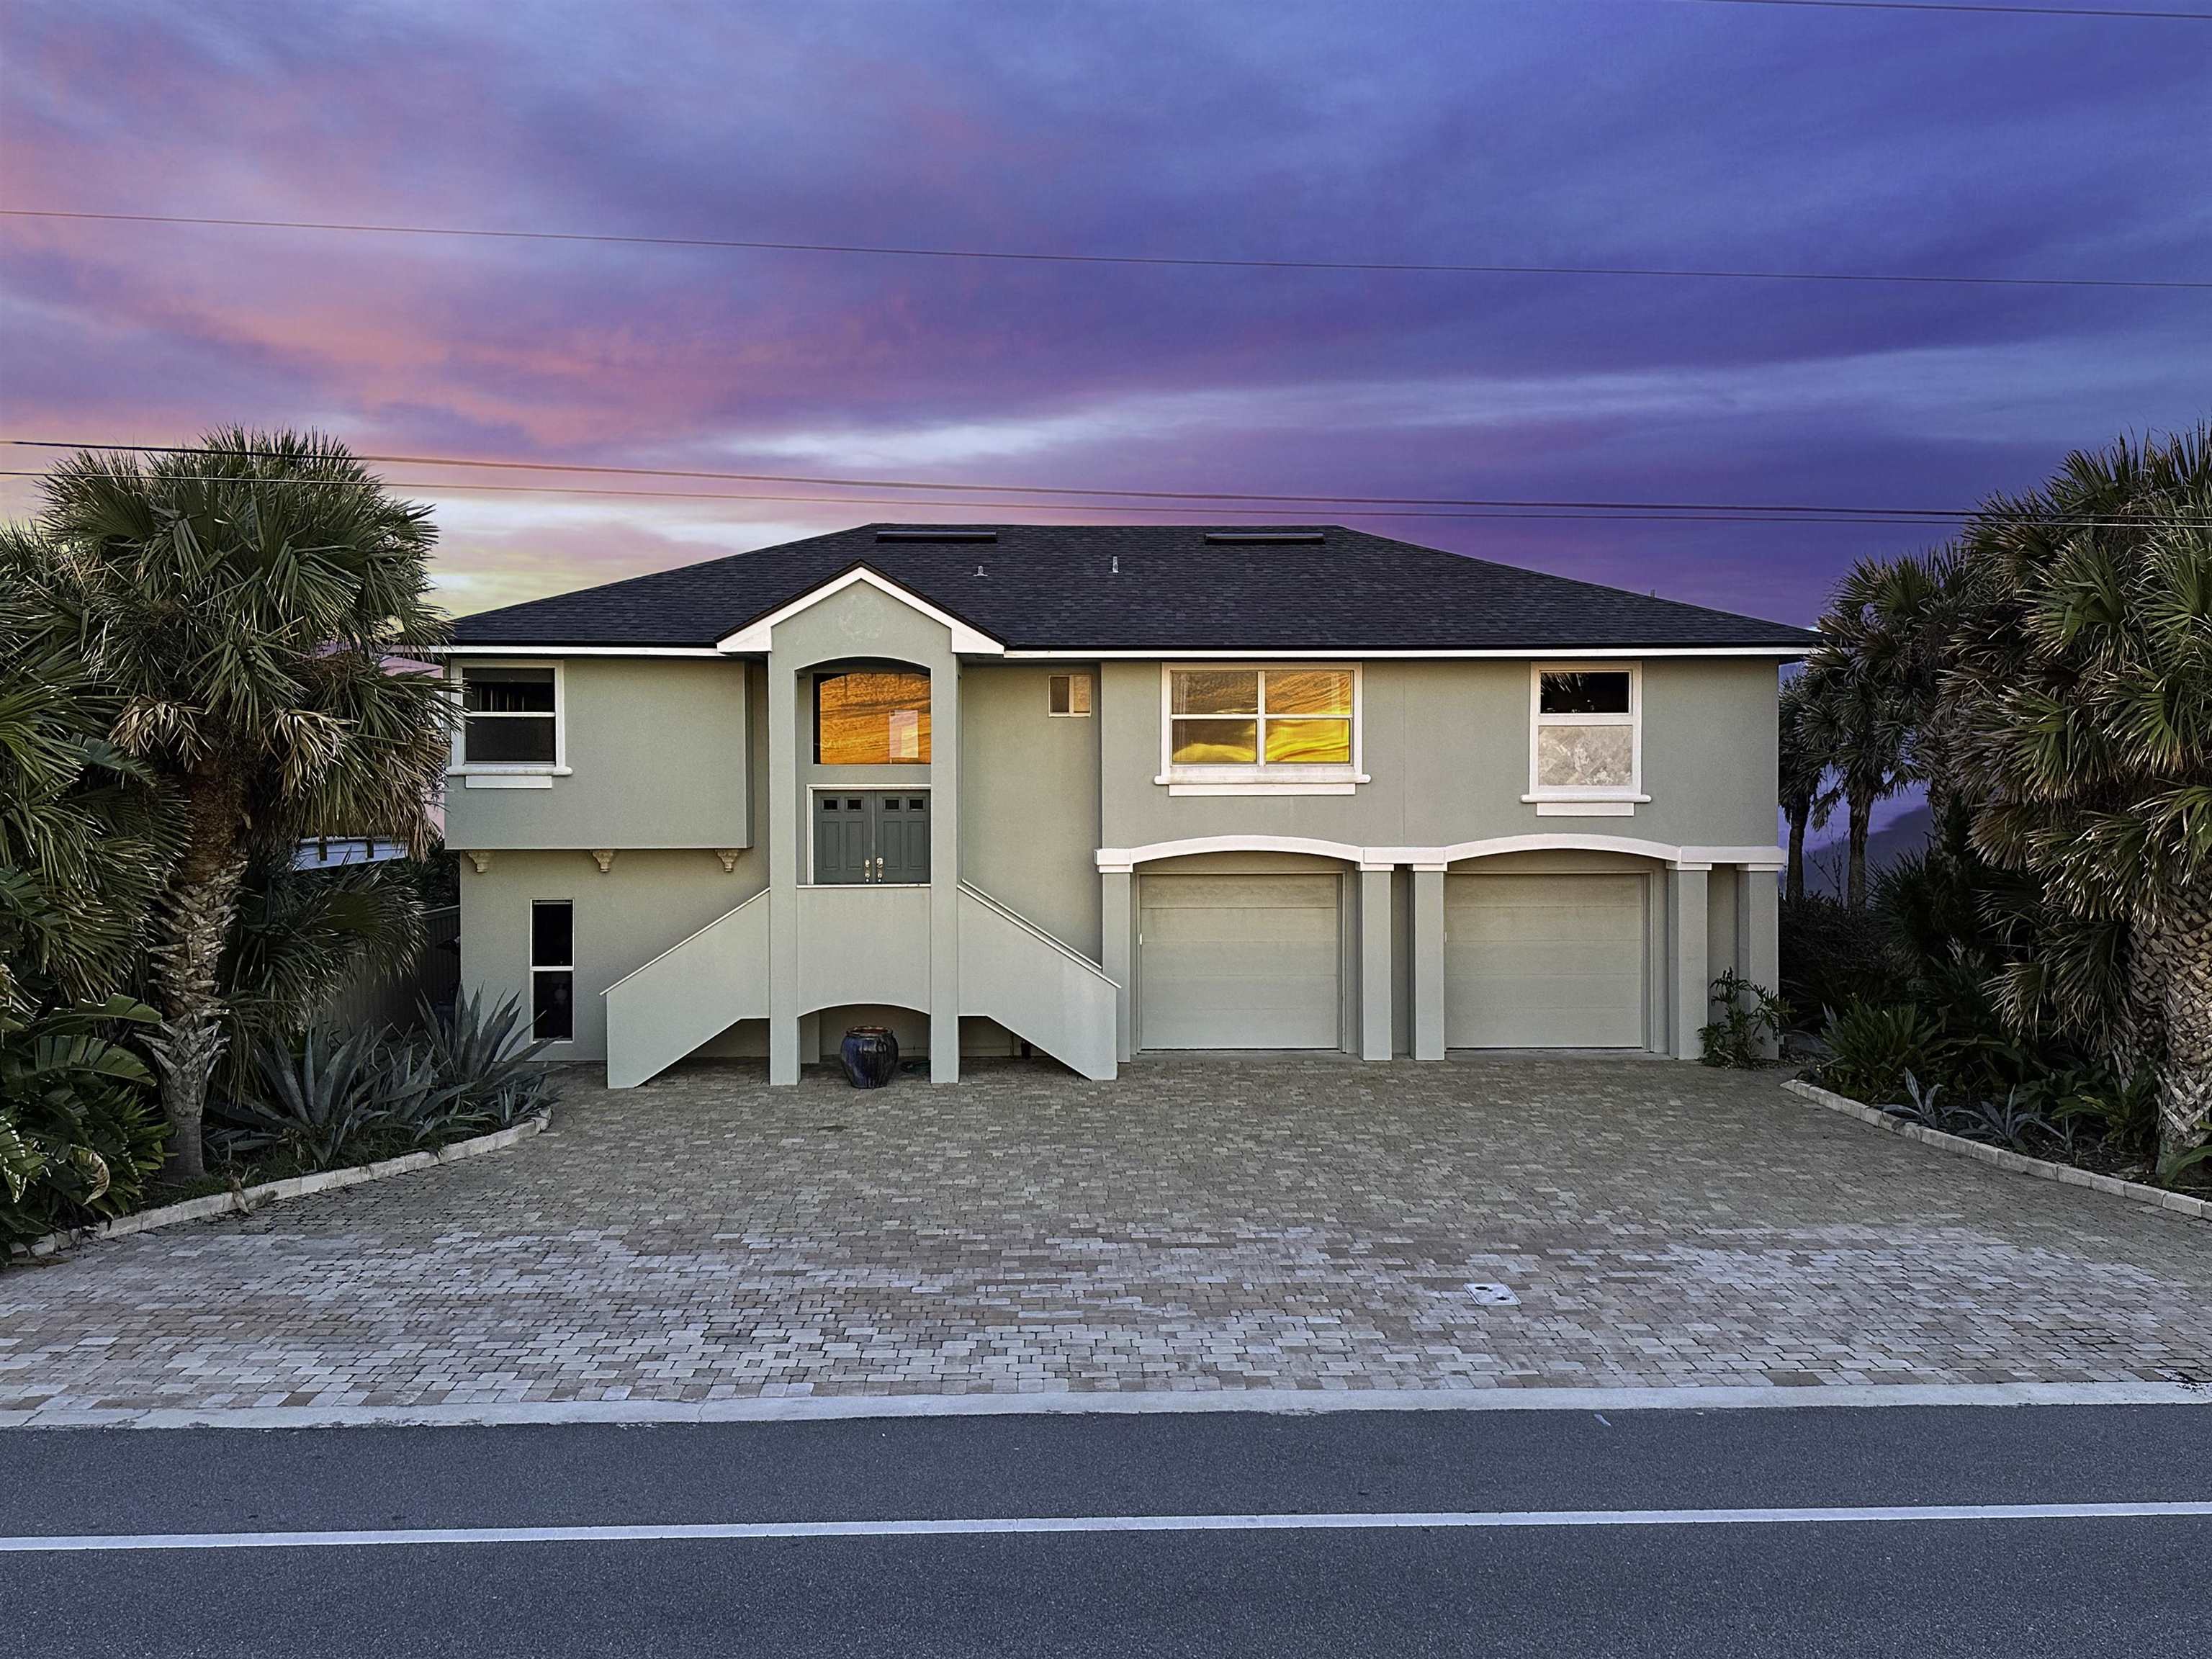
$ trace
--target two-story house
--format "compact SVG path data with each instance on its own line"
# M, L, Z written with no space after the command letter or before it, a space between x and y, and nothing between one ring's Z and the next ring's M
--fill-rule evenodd
M469 986L523 997L556 1055L605 1061L612 1085L636 1085L688 1055L765 1055L772 1083L792 1083L856 1024L889 1024L939 1082L957 1080L963 1055L1040 1051L1094 1079L1147 1049L1339 1049L1370 1060L1489 1048L1621 1048L1695 1057L1711 980L1727 968L1775 983L1777 667L1813 645L1805 630L1466 557L1342 528L1006 526L860 527L465 617L447 659L464 710L448 784L447 840L462 854L462 965Z

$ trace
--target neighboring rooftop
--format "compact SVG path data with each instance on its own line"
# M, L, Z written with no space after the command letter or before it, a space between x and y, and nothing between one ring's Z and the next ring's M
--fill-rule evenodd
M707 647L856 567L864 566L1018 651L1388 651L1552 650L1592 647L1810 648L1817 636L1798 628L1501 564L1337 526L1000 525L985 526L869 525L461 617L454 627L457 644L544 647Z

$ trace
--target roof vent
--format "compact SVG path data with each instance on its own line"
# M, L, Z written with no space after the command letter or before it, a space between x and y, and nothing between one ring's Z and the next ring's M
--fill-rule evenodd
M1313 544L1325 542L1325 532L1318 530L1280 530L1261 529L1247 531L1219 531L1205 532L1204 540L1209 544Z
M999 533L994 530L926 528L903 528L877 531L875 538L878 542L924 543L995 543Z

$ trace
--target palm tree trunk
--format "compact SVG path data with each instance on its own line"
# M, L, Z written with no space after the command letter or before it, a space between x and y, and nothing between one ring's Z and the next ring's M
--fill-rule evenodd
M240 846L237 791L219 783L196 792L186 809L195 830L177 867L160 910L161 940L149 951L155 998L164 1017L160 1036L147 1043L157 1069L169 1135L163 1176L172 1182L204 1176L203 1120L209 1080L227 1042L218 971L236 913L247 859Z
M2160 1151L2162 1159L2190 1151L2212 1137L2212 880L2200 878L2192 884L2169 885L2158 921L2157 965L2161 972L2164 1060L2160 1078Z
M1873 798L1853 795L1848 804L1848 859L1846 874L1846 907L1853 910L1864 909L1868 902L1866 856Z
M1786 898L1792 906L1802 903L1805 888L1804 866L1804 844L1809 808L1806 811L1790 811L1788 815L1789 839L1787 854Z

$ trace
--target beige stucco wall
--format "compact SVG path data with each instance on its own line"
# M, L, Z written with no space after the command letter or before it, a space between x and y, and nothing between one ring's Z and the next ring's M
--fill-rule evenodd
M455 848L726 848L748 846L749 678L757 671L745 662L669 658L572 658L562 664L566 775L557 775L543 789L471 788L463 778L448 779L446 839Z
M1652 659L1643 664L1643 781L1651 799L1626 817L1541 817L1520 798L1528 787L1530 672L1527 661L1375 661L1363 667L1363 767L1372 780L1349 796L1176 797L1152 780L1161 773L1161 675L1158 663L1105 664L1100 702L1103 845L1125 848L1198 836L1248 834L1304 836L1365 846L1433 846L1496 836L1583 831L1684 845L1771 846L1774 839L1777 670L1771 659Z
M1094 961L1099 957L1100 891L1093 856L1099 844L1098 719L1050 715L1048 677L1056 672L1096 673L1094 665L1052 664L969 664L962 672L963 778L959 815L963 878Z
M757 851L744 854L730 873L709 851L619 851L605 875L587 854L575 850L495 853L482 874L464 859L461 869L461 971L464 986L494 1001L513 994L527 1007L530 905L538 900L567 900L574 906L575 1041L550 1050L549 1058L598 1060L605 1054L604 993L611 984L732 908L766 885L766 858Z

